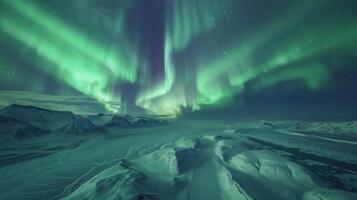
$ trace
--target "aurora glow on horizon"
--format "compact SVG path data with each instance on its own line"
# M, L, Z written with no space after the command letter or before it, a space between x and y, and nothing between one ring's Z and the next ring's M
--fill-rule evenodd
M246 95L259 95L271 91L284 95L298 91L317 92L341 89L333 86L340 81L339 74L349 73L355 69L357 50L356 1L295 1L273 0L268 1L248 0L159 0L155 1L137 0L111 0L107 1L89 0L66 1L56 0L5 0L0 2L0 66L1 90L23 90L46 94L63 95L84 95L101 103L107 111L116 113L139 112L162 115L179 115L183 109L195 111L209 108L244 104L242 97ZM12 103L0 100L2 104Z

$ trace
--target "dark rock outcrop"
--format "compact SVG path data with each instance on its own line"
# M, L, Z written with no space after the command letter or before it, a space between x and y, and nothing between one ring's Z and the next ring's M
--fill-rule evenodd
M131 117L132 116L126 115L122 116L116 115L112 117L112 118L109 122L104 125L106 127L116 127L125 128L129 128L133 126L133 121Z
M61 128L56 131L58 132L73 135L80 135L87 134L89 133L102 131L102 130L96 127L87 119L80 116L75 116L74 118Z

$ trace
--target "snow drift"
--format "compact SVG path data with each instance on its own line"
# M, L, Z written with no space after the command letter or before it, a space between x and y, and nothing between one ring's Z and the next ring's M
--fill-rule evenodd
M227 131L218 135L209 135L190 139L182 138L174 142L165 144L156 150L131 159L124 159L116 165L101 172L77 188L72 188L73 192L62 198L66 200L97 199L209 199L256 200L302 199L306 200L315 199L325 200L330 199L355 199L356 195L347 192L331 189L320 184L319 178L315 176L307 169L271 151L251 149L246 139L238 137L234 131Z

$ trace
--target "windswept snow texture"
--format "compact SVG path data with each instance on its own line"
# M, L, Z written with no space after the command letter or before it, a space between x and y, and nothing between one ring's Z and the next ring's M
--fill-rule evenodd
M246 138L240 136L232 131L228 134L208 135L187 139L183 137L176 142L168 142L152 152L138 156L137 158L120 160L117 164L102 171L76 189L74 187L72 193L62 199L68 200L81 199L213 199L240 199L244 200L259 199L356 199L357 195L346 191L334 189L323 184L318 176L314 175L310 170L273 151L260 148L259 144L250 141Z
M197 121L193 122L183 121L169 122L150 118L101 114L87 117L77 116L71 117L61 129L65 133L71 132L71 138L66 134L47 134L35 140L16 140L0 147L0 199L8 200L49 199L78 200L149 199L210 200L281 200L285 199L294 200L352 200L357 199L357 156L357 143L352 140L339 139L332 137L335 133L324 133L325 129L317 129L315 123L258 121L227 123ZM3 117L2 120L20 127L28 124L9 117ZM82 134L81 130L96 130L99 134ZM343 127L355 122L332 123ZM36 118L29 114L21 120ZM354 135L353 130L346 137ZM163 126L153 126L158 124L166 124ZM303 124L305 128L296 128ZM315 130L305 132L300 130Z

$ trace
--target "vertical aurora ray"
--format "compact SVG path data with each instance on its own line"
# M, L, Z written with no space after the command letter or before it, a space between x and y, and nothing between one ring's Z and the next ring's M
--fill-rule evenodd
M29 3L29 1L20 0L16 1L4 1L20 14L39 25L44 31L48 31L48 34L58 38L64 42L68 43L82 53L93 59L97 62L110 69L113 74L119 78L131 82L135 82L136 76L136 65L134 59L136 57L133 53L125 44L121 46L124 49L114 48L110 48L109 45L104 45L96 42L96 40L86 37L85 34L80 33L71 27L50 15L44 10L39 8L34 4ZM119 18L116 29L120 31L121 27L121 16ZM118 12L124 12L119 10Z
M326 54L337 50L353 42L357 41L357 28L352 26L353 22L346 20L342 21L337 19L332 23L341 27L337 28L326 24L312 25L306 30L301 29L289 35L287 39L281 39L278 45L274 45L266 55L270 59L265 59L264 62L258 63L254 66L248 67L251 69L242 71L240 73L234 72L229 75L230 84L234 86L243 84L247 81L258 76L269 72L277 68L285 67L289 67L289 65L303 60L312 59L315 63L314 59ZM305 74L306 76L306 80L309 81L310 77L307 69ZM313 72L316 70L312 67L316 65L312 65L308 68ZM323 76L327 73L314 73L318 76ZM295 38L294 41L288 38ZM322 81L327 79L321 78ZM328 69L328 66L324 67Z
M136 104L157 113L179 114L182 107L190 107L194 110L199 109L201 105L218 105L231 102L233 97L244 92L246 83L253 80L259 82L255 84L256 90L271 86L281 81L298 80L304 82L307 88L316 90L324 86L329 81L331 74L328 65L321 64L318 59L326 53L337 50L341 47L356 40L356 30L353 25L353 16L328 19L331 24L327 25L315 20L301 24L301 20L319 17L314 15L318 9L329 9L330 5L323 1L316 1L308 3L295 3L281 13L264 21L265 26L253 28L245 37L239 37L234 40L227 39L224 49L214 40L221 36L213 34L221 32L216 29L224 27L224 15L230 6L237 2L231 1L211 2L204 4L200 1L181 1L173 1L173 3L167 17L165 47L165 76L162 83L141 93ZM176 55L189 50L191 43L195 43L199 52L195 52L187 58L183 58L177 63ZM208 35L209 45L205 45L206 40L196 40L201 34ZM305 66L290 68L303 60L311 60ZM177 73L178 70L186 72L191 71L195 73L195 77L189 76L185 73ZM273 71L278 72L273 78L269 74ZM241 34L235 28L231 34ZM182 59L190 59L189 62L183 62ZM210 49L211 45L217 48ZM183 66L182 63L190 63Z
M268 67L255 66L253 59L256 59L256 52L266 44L280 35L290 28L292 24L296 23L300 19L306 15L313 12L321 5L321 1L315 1L312 3L292 6L292 8L283 12L284 19L281 19L281 13L274 19L267 22L268 26L261 30L258 29L249 34L248 38L234 42L229 49L224 49L225 54L219 54L211 58L200 60L205 60L209 62L202 62L199 64L198 77L196 84L200 95L198 99L199 103L209 104L216 103L223 99L244 91L244 83L248 81L264 71L269 71ZM278 67L278 65L274 64L270 68ZM222 82L221 79L230 80Z
M85 57L80 56L77 52L69 49L61 45L61 41L59 41L55 38L46 37L46 33L43 33L35 31L26 31L35 27L31 26L28 26L24 24L19 24L19 21L4 20L1 24L2 30L22 43L32 48L34 48L39 55L51 62L45 65L41 65L41 61L37 61L38 66L43 70L49 73L53 73L54 74L79 91L90 96L94 97L101 102L105 103L106 102L111 101L111 97L105 94L105 90L109 80L106 70Z
M84 34L77 31L72 27L54 17L39 7L29 1L20 1L4 1L17 13L9 16L4 16L1 22L1 30L9 36L26 46L34 49L39 57L31 59L35 65L48 73L56 76L82 93L92 97L103 103L108 110L112 112L116 112L120 110L120 94L117 90L113 93L111 86L115 81L127 81L133 83L136 81L136 56L127 43L121 43L121 48L108 44L99 43L95 40L88 37ZM121 27L119 21L115 31L119 32ZM118 35L119 39L123 36Z
M25 62L65 83L81 93L94 98L105 105L108 110L113 111L130 112L130 107L151 114L167 114L175 116L180 115L183 109L193 111L210 107L217 107L229 104L240 104L246 94L263 92L282 83L296 84L296 88L311 91L322 90L334 81L334 72L345 70L338 67L345 67L339 56L346 57L356 56L357 30L355 23L356 15L351 2L327 1L322 0L297 2L274 1L263 3L257 0L161 0L148 3L143 0L126 0L102 2L90 1L78 4L71 2L60 3L64 8L68 8L69 18L61 16L62 10L52 9L50 4L43 0L4 0L0 24L0 42L5 41L14 52L21 48L19 55ZM1 54L1 62L11 66L15 62ZM81 20L74 18L82 8L86 12ZM95 12L104 12L97 17L89 18ZM10 76L3 75L8 82L15 82ZM107 25L105 30L98 30L103 24ZM97 5L102 8L92 8ZM36 85L44 83L40 81Z
M177 67L184 68L192 67L193 62L186 66L177 66L174 59L175 52L184 51L191 41L201 33L205 31L208 31L214 27L214 25L222 16L221 12L217 12L217 9L226 6L231 1L223 1L219 2L211 0L204 1L194 0L178 0L167 4L167 12L165 28L164 61L164 68L165 72L164 80L159 84L153 87L144 90L140 93L136 103L139 106L143 107L153 113L158 114L162 113L176 115L180 113L182 107L190 107L194 110L200 108L196 101L195 93L195 88L192 88L193 80L185 74L177 73Z

